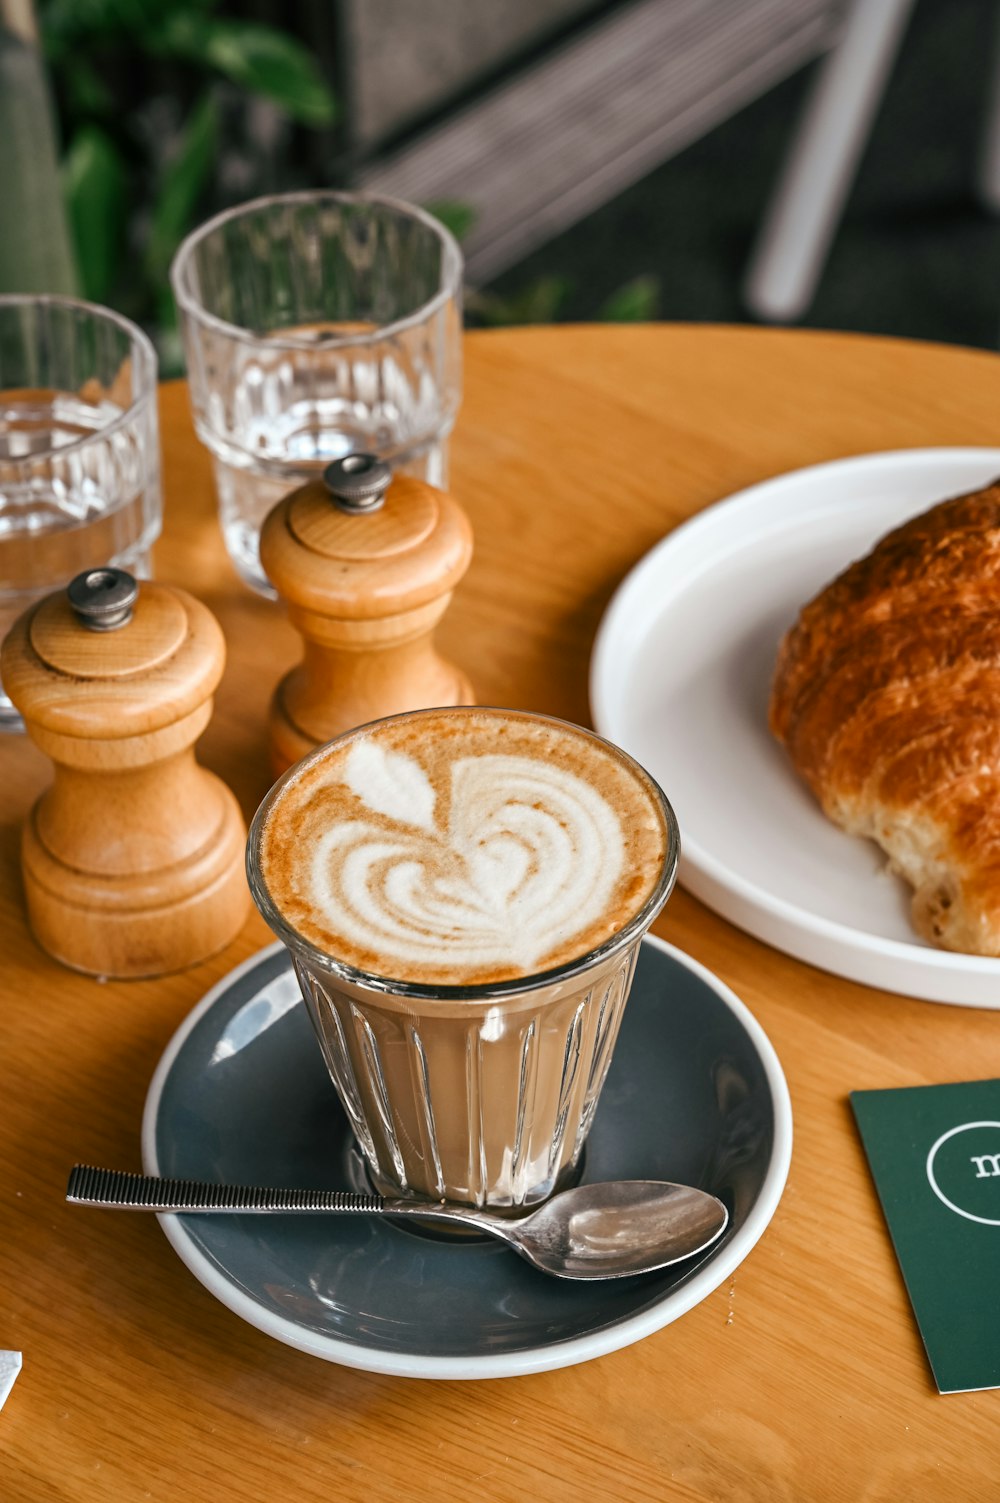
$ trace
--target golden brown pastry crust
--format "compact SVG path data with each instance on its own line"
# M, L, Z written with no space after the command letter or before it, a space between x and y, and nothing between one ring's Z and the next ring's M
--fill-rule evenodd
M874 838L888 853L891 865L914 886L914 925L926 939L950 949L1000 956L1000 483L941 503L890 533L807 604L780 647L769 712L771 728L830 818L849 832Z

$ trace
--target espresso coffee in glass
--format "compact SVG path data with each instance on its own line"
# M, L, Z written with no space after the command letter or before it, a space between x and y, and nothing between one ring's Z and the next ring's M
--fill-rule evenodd
M641 939L673 889L680 841L671 807L653 779L625 753L588 731L558 720L510 710L458 707L398 715L349 732L296 764L273 788L256 814L248 844L248 875L260 912L289 948L325 1060L376 1187L384 1194L441 1199L515 1214L542 1201L575 1176L612 1054Z

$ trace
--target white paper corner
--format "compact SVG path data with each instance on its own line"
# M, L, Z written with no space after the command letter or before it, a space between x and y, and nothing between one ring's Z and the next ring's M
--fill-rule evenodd
M0 1350L0 1408L1 1410L11 1390L22 1365L22 1355L20 1351Z

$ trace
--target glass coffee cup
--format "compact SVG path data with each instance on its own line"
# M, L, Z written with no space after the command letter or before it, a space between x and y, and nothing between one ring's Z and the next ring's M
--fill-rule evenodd
M349 732L303 759L273 786L252 823L246 856L251 890L262 915L289 949L322 1053L377 1190L389 1196L430 1198L517 1215L574 1180L606 1076L643 936L673 890L679 855L679 834L671 806L653 779L625 753L588 731L547 717L509 710L457 707L398 715Z

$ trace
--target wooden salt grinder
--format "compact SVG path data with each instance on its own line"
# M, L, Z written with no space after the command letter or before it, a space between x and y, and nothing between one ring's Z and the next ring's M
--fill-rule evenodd
M23 717L29 735L55 764L55 779L27 818L22 837L22 863L30 924L40 944L57 959L80 971L115 978L149 977L186 967L221 949L242 928L250 899L244 871L245 827L237 801L223 782L195 762L193 744L208 723L225 656L224 635L211 613L191 595L108 568L87 571L22 615L4 642L0 673L4 687Z
M373 455L353 454L328 466L323 476L285 497L266 517L259 544L263 568L287 606L289 618L305 640L304 659L280 682L272 701L269 724L272 764L278 774L318 745L355 726L387 715L413 709L475 702L466 675L437 655L431 636L472 556L472 533L466 514L449 495L412 477L394 474Z

